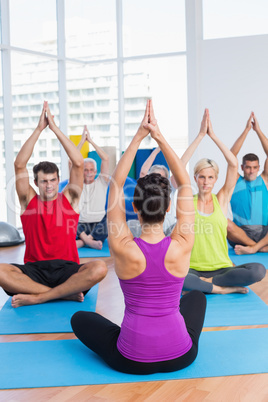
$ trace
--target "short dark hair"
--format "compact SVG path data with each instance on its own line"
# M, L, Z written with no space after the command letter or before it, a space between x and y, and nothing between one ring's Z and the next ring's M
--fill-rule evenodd
M246 154L244 157L243 155L242 164L245 165L246 161L258 161L259 164L259 159L257 155L252 153L250 153Z
M57 173L57 177L59 178L59 170L56 164L52 162L45 161L41 161L43 162L40 162L33 167L34 179L37 183L38 181L38 173L39 171L43 171L46 174Z
M136 187L134 191L133 201L135 206L138 210L144 222L149 224L163 222L165 215L170 203L171 186L169 180L158 173L150 173L150 174L138 179Z

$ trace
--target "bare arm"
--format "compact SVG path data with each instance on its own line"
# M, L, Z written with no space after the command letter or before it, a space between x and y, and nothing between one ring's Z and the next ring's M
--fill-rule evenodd
M189 176L183 163L176 154L167 142L161 133L155 119L153 109L151 104L150 113L150 123L145 126L149 128L152 137L157 143L164 155L178 187L177 206L177 223L171 235L172 240L176 240L183 246L182 250L187 254L191 252L194 240L194 235L192 227L195 217L193 199L191 184Z
M149 170L151 167L158 153L161 151L159 147L158 147L154 149L146 160L143 164L141 168L140 175L140 177L143 177L147 175Z
M79 143L77 146L77 148L80 152L84 144L87 140L87 135L86 133L87 127L85 124L83 131L80 142Z
M84 165L83 158L80 152L70 139L62 133L60 129L56 125L52 116L49 108L47 104L45 109L47 116L49 127L54 133L62 145L71 161L72 164L70 172L70 179L68 184L64 190L64 195L66 196L73 208L77 207L83 186L83 169Z
M255 116L255 114L253 114L253 121L252 125L254 130L258 136L262 145L264 151L266 155L266 161L265 159L264 169L262 173L263 178L264 178L267 184L268 180L268 140L260 128L259 124Z
M107 183L109 180L109 157L107 153L93 141L88 130L86 126L85 127L85 131L87 140L95 149L98 155L101 159L101 174Z
M189 161L200 143L205 136L207 132L208 128L208 122L207 124L208 116L208 109L205 109L203 117L201 124L200 130L197 136L184 153L181 158L182 163L183 163L185 167Z
M119 252L123 250L123 247L128 241L134 239L130 232L126 223L125 206L125 202L123 188L126 179L129 172L138 149L141 142L149 133L149 130L143 126L148 123L149 115L149 107L150 101L147 101L147 104L145 114L140 126L136 134L133 138L130 144L119 161L113 173L110 183L110 189L109 191L107 217L108 223L109 242L111 249L115 252Z
M36 143L42 131L47 127L48 123L45 113L46 102L44 102L42 112L39 121L38 125L32 134L22 147L17 156L14 163L16 179L16 189L21 207L22 211L25 210L31 199L35 196L36 192L32 187L29 182L29 177L27 168L27 164L33 152Z
M208 115L208 134L213 141L220 150L225 158L228 164L226 177L224 185L218 193L217 196L219 203L226 216L227 214L228 204L231 198L237 179L238 162L236 157L228 148L215 134L212 127L211 121Z
M248 134L252 127L252 119L254 115L253 112L250 115L249 119L247 121L245 129L232 146L231 151L235 156L237 156Z

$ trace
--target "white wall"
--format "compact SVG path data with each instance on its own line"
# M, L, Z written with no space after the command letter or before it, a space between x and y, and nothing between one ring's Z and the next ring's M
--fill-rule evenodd
M254 111L264 134L268 135L268 35L257 36L198 41L198 50L199 56L197 66L200 80L198 84L198 105L200 122L205 107L209 108L215 134L230 148L235 140L243 131L251 111ZM193 167L197 160L203 157L207 157L216 160L220 167L220 174L218 182L215 187L216 192L222 185L225 177L226 167L226 162L210 138L205 138L192 158L190 164L190 175L193 176ZM251 152L256 153L260 158L261 169L264 165L265 155L255 132L252 130L249 134L247 139L238 156L239 165L244 154ZM189 132L189 143L194 139L197 133Z

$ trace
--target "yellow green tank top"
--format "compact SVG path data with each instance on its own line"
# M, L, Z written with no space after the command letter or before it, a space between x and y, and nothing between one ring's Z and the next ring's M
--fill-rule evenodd
M197 206L198 199L198 195L194 195L195 217L195 225L194 223L195 239L191 255L190 264L190 268L200 271L210 271L232 266L234 266L228 255L227 234L227 220L222 211L217 198L215 194L212 194L214 211L210 216L203 216L199 214Z

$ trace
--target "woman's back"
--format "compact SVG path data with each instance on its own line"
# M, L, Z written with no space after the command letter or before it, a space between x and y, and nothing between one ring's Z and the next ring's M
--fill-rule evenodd
M146 259L146 268L141 274L131 279L125 280L120 279L120 283L125 299L126 309L117 345L119 351L126 357L133 360L145 362L162 361L172 359L180 356L187 352L192 346L192 341L186 329L185 322L179 311L180 299L184 278L177 277L168 272L165 266L165 257L171 242L170 237L166 237L158 243L151 244L139 238L134 240Z

